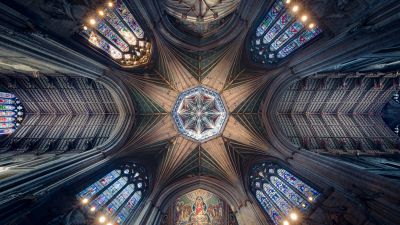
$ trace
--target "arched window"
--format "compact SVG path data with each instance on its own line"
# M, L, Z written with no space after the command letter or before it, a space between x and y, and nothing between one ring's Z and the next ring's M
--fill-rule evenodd
M110 172L96 182L86 188L77 195L77 197L85 207L88 213L96 215L96 219L103 223L118 224L123 224L139 203L148 188L148 178L144 167L137 164L124 164L123 166Z
M0 135L4 135L13 133L21 123L23 121L24 115L23 107L20 100L13 94L4 92L0 92Z
M100 49L106 53L123 67L134 67L147 64L150 58L151 52L151 43L146 39L144 31L129 9L122 0L118 0L114 1L109 1L102 9L98 9L97 12L92 12L96 15L87 19L87 24L84 25L81 33L91 44Z
M286 224L285 221L295 220L302 214L308 213L314 204L319 198L321 194L313 188L308 185L287 170L274 163L260 163L262 164L257 164L252 168L252 172L250 176L250 183L252 191L261 206L269 216L275 225Z
M306 12L302 6L294 1L282 0L276 0L258 27L255 34L251 39L250 48L251 56L254 62L265 64L270 63L274 63L284 58L320 34L322 31L316 24L315 20L310 15L310 13Z

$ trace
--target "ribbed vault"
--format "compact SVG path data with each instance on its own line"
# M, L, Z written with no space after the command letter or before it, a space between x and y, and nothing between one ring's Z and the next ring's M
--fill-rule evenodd
M76 75L55 74L39 74L35 76L21 73L15 74L10 73L1 75L0 89L13 93L19 97L24 104L26 120L12 135L0 138L0 155L2 164L6 165L10 172L4 173L3 177L32 170L42 164L80 154L95 149L106 149L118 143L118 136L122 135L128 124L126 118L133 116L128 112L121 112L121 100L115 100L116 94L107 84ZM4 73L8 71L3 69Z
M35 22L36 29L53 34L59 29L56 24L69 28L54 36L68 44L50 47L58 60L49 66L74 70L73 76L60 69L53 71L55 75L38 73L31 64L21 67L40 77L13 74L16 78L1 80L1 87L18 93L35 119L27 118L15 137L6 140L0 151L12 151L44 153L54 150L58 153L68 153L73 151L86 159L74 159L72 172L60 173L56 185L49 178L42 189L41 180L34 180L31 191L39 199L49 191L61 190L63 182L70 184L91 174L108 161L132 158L147 163L152 173L150 190L131 224L159 223L161 216L178 196L199 188L214 192L227 202L241 224L268 224L265 216L249 195L248 178L249 163L257 159L276 158L298 170L323 188L330 200L325 208L336 210L347 206L336 206L337 198L353 198L357 189L342 181L350 178L337 179L337 186L318 172L321 168L332 177L334 163L323 165L327 158L318 154L374 155L398 153L398 137L387 128L380 116L381 109L388 101L393 91L398 89L399 73L382 73L328 72L325 68L338 68L356 56L363 55L370 50L379 55L385 54L378 49L388 46L390 41L395 41L399 27L388 29L394 20L377 16L360 24L359 20L388 6L382 3L356 2L358 16L349 15L346 7L352 7L345 0L331 3L322 0L311 7L327 5L317 16L326 27L322 36L314 45L301 49L278 65L269 67L255 64L248 55L247 48L250 33L254 31L272 1L255 0L248 4L238 4L239 1L214 1L219 11L215 14L205 13L203 20L208 21L231 15L229 22L218 27L219 31L203 39L187 34L178 33L171 23L164 21L166 17L158 1L127 1L129 8L136 12L154 47L154 54L150 64L140 68L130 69L119 68L101 55L88 51L74 35L78 28L75 22L82 20L84 13L78 14L80 4L75 3L48 5L66 13L47 15L44 1L29 1L23 9L29 12L29 5L40 20ZM180 93L200 85L210 88L223 98L229 115L225 126L220 134L204 142L195 141L185 137L178 130L172 116L173 108ZM190 13L183 15L180 5L195 1L163 1L173 17L194 16ZM36 33L31 44L56 42ZM36 59L52 58L52 54L42 47ZM6 68L20 74L20 64L10 64L7 60ZM0 39L10 42L10 46L17 46L11 37L3 32ZM8 181L0 189L15 194L9 187L15 185ZM26 133L33 134L18 144L19 133ZM136 110L119 116L132 102ZM83 11L95 5L95 1L84 1ZM377 208L385 200L381 198L370 204ZM366 181L375 181L373 188L380 190L376 185L380 180L373 177ZM43 171L53 176L60 168ZM86 152L97 145L102 152ZM52 23L47 27L41 23L51 18ZM335 187L335 197L330 196L331 186ZM27 176L17 182L28 182L31 177ZM393 207L389 205L381 216L390 211ZM219 4L226 4L228 8L218 8ZM107 83L108 78L116 82L112 85ZM59 49L70 48L67 54ZM12 200L4 200L10 205L15 204ZM25 30L32 24L27 20ZM76 124L77 130L67 124ZM41 131L41 127L48 127L47 131ZM34 132L44 132L35 137ZM308 156L312 162L306 165ZM32 138L37 141L27 144ZM341 169L341 175L348 171Z
M130 140L120 152L124 154L146 155L155 151L159 154L157 174L155 181L155 194L160 192L168 185L179 180L189 177L193 178L206 176L221 179L233 186L240 187L241 192L244 193L244 189L241 179L241 164L244 156L248 154L267 154L278 155L265 140L265 132L259 122L259 100L269 80L262 73L242 70L240 65L242 45L245 36L241 35L234 40L234 44L224 46L214 50L207 55L196 53L186 53L173 47L160 38L156 37L159 54L158 62L155 68L156 74L120 76L131 88L137 99L147 99L152 101L138 101L139 108L146 108L143 113L139 112L136 127ZM214 138L204 143L198 143L184 137L178 132L172 119L171 111L179 93L197 85L202 85L213 89L225 97L228 110L234 114L229 117L225 128L220 137ZM205 59L204 63L198 60Z
M399 138L383 121L381 112L384 106L391 100L392 94L396 90L399 77L396 73L325 73L306 78L293 83L282 95L276 107L275 125L280 127L282 132L298 147L321 153L332 154L390 154L398 151Z
M110 92L102 85L88 78L84 78L71 76L55 75L35 78L23 75L19 77L9 77L2 79L2 88L15 94L20 97L24 104L26 112L26 120L21 128L10 138L5 141L2 146L3 152L8 151L16 151L19 153L27 153L42 154L46 153L79 152L88 150L100 145L107 141L111 136L113 131L118 125L120 118L118 107ZM40 131L36 127L41 127Z

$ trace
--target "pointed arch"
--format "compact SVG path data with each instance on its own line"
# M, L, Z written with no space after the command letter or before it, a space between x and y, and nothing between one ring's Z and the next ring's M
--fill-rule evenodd
M281 0L276 0L258 26L251 38L249 50L251 59L256 63L267 64L273 64L279 62L297 50L302 47L322 33L322 29L317 26L315 19L308 11L303 9L306 7L297 2Z
M137 207L145 194L147 193L149 185L148 176L145 168L139 164L133 163L125 163L110 172L92 184L88 186L76 195L77 199L85 206L84 209L87 214L92 214L99 218L101 221L113 224L115 223L120 225L123 224Z
M250 188L253 194L264 211L269 217L273 224L278 225L291 220L299 218L311 212L316 202L320 200L322 194L313 187L303 181L287 169L275 162L266 161L254 165L251 170L250 181Z
M121 66L130 68L145 65L150 61L152 50L152 44L142 27L136 19L132 12L123 0L114 0L108 2L96 12L97 16L88 18L88 24L84 24L80 33L89 43L109 56Z

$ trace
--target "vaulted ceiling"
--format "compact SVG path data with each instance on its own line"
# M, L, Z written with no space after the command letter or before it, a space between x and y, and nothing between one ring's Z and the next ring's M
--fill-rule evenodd
M298 80L307 76L325 72L346 73L364 70L373 72L382 66L376 65L376 58L383 57L379 64L385 64L387 69L394 70L400 57L398 49L400 42L392 35L399 31L398 21L384 18L379 12L383 10L389 14L400 7L396 1L302 1L315 15L324 32L318 40L275 65L265 65L254 63L249 55L248 47L251 38L273 1L199 1L201 5L211 4L209 11L189 10L194 1L125 1L150 39L154 52L149 64L131 69L122 68L107 57L87 45L78 34L89 12L97 7L102 1L29 1L18 0L2 4L2 18L18 18L8 23L17 28L14 32L22 32L49 37L66 48L68 53L87 59L90 63L91 68L85 68L83 62L73 62L78 68L66 64L76 77L82 69L84 76L94 78L96 73L101 78L100 82L107 83L110 78L115 84L107 89L117 88L118 84L124 90L121 95L129 100L120 103L133 102L135 112L128 115L135 118L133 124L128 123L124 137L112 157L150 158L157 162L154 183L155 196L165 187L186 177L211 177L220 179L236 187L238 192L245 194L243 174L245 162L256 157L275 157L283 159L290 157L293 147L283 148L292 137L286 138L277 128L276 123L284 123L281 114L287 114L294 118L296 104L301 101L302 82L310 82L314 80ZM198 85L203 85L213 89L222 96L229 112L229 118L221 135L206 142L200 143L183 137L176 128L171 113L178 95L183 91ZM26 61L0 54L0 67L5 74L38 72L52 77L52 72L61 72L62 64L55 66L50 62L39 65L37 57ZM338 81L321 101L329 102L328 96L339 90L341 80L328 79L326 86ZM391 95L386 93L379 101L388 101ZM356 59L358 67L344 66L349 62L353 64ZM326 104L319 109L318 113L328 111ZM297 112L305 115L309 114L309 108ZM298 95L298 100L290 100L289 95ZM59 55L58 59L72 57L68 55ZM43 78L29 78L39 83ZM383 71L378 77L385 77L387 71ZM319 90L318 83L313 83L315 90ZM270 108L277 105L276 100L281 102L278 108ZM298 140L303 148L309 146ZM339 142L334 148L344 147ZM78 82L84 82L83 78L76 78ZM391 52L389 60L384 57ZM6 7L13 9L6 13ZM355 85L348 92L355 91ZM391 4L397 6L388 9ZM318 145L317 149L326 149ZM202 27L207 20L207 27ZM62 78L56 77L57 83ZM19 64L25 65L22 70ZM287 89L286 94L280 92ZM198 19L185 20L193 17ZM394 72L394 77L400 76ZM199 32L203 35L192 34Z

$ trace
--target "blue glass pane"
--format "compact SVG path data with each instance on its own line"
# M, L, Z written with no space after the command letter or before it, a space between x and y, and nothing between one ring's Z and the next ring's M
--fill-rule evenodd
M322 32L322 30L316 27L312 29L305 29L308 24L301 22L297 16L301 16L299 14L295 14L287 7L283 0L277 0L268 12L266 16L257 29L255 35L252 39L250 45L251 58L256 62L262 63L264 64L277 62L286 57L305 44Z
M294 51L306 43L311 40L319 34L321 33L321 30L319 28L315 28L313 29L304 31L304 32L300 34L301 35L297 37L286 45L283 49L279 51L277 57L279 58L283 58L287 56Z
M121 177L99 195L90 203L90 206L94 206L97 209L101 208L104 204L110 200L120 189L122 189L127 182L127 178L123 177Z
M256 197L259 202L264 209L270 217L274 224L278 225L282 219L282 218L278 211L272 204L268 198L264 195L264 193L259 190L257 190L256 193Z
M150 57L152 53L152 48L151 43L146 37L145 39L144 31L135 18L132 13L123 0L114 0L109 3L106 9L96 12L100 15L92 18L88 21L91 25L83 25L80 34L90 42L94 46L105 52L120 65L126 67L136 67L146 64L150 61Z
M16 129L0 129L0 135L4 135L11 134L16 131L14 130Z
M315 190L298 179L290 173L287 171L283 169L278 169L278 175L294 187L299 191L306 197L311 197L314 199L315 199L321 194Z
M17 114L15 112L11 111L0 111L0 116L14 116Z
M297 21L291 25L288 29L287 28L283 34L282 34L271 44L270 49L271 51L275 51L277 50L285 44L289 39L293 37L303 29L304 27L303 23L299 22L301 21Z
M114 180L121 175L119 170L114 170L106 175L95 183L86 188L78 194L79 198L86 198L90 199L92 197L97 193L103 189L104 187L108 185Z
M286 218L291 212L295 211L305 213L309 212L313 204L320 194L312 188L285 170L280 168L277 164L267 162L254 165L250 180L253 192L260 203L262 207L271 218L275 224L281 224L281 219ZM308 198L312 196L312 200ZM304 195L303 193L309 193ZM276 216L276 218L272 217Z
M13 94L5 92L0 92L0 98L14 98L17 97Z
M13 99L4 98L0 98L0 105L13 105L15 104L15 100Z
M128 216L129 214L135 207L139 202L142 196L141 190L134 193L134 194L128 201L123 208L117 215L115 219L118 225L124 222Z
M140 200L142 196L142 192L141 191L137 191L129 200L126 206L127 209L133 209L137 204Z
M134 185L131 184L131 185L126 186L114 199L107 207L107 212L110 216L111 215L115 214L119 207L124 203L126 199L128 199L131 194L133 193L134 189Z
M289 24L294 17L292 14L288 13L284 13L276 22L272 28L267 32L263 39L263 43L266 44L270 43L283 29L287 24Z
M129 48L128 44L119 37L104 21L100 21L96 29L105 37L121 50L122 52L126 52L130 49Z
M286 200L280 195L276 191L270 184L266 184L266 182L263 186L263 188L265 192L279 208L285 215L287 215L291 212L292 208Z
M92 31L86 31L87 32L84 32L85 36L91 44L101 49L108 54L114 59L121 59L122 57L122 53L117 49L106 41L99 35L96 33Z
M124 20L129 26L136 36L140 39L142 39L144 36L144 32L140 25L139 24L130 12L129 10L123 2L122 0L117 0L116 5L116 9L121 16Z
M0 92L0 135L3 135L12 134L21 123L22 123L24 115L24 110L19 99L13 94L4 92Z
M302 210L307 210L305 209L309 208L309 204L305 199L301 197L296 193L276 176L272 176L270 179L271 183L282 193L291 201L293 205L297 206L298 208Z
M265 18L264 19L257 29L256 34L257 38L258 37L262 36L272 23L276 18L280 12L284 9L284 5L283 0L278 0L272 7Z
M125 25L117 16L115 13L110 10L110 11L107 12L105 18L118 32L130 45L136 45L136 38L134 35Z

